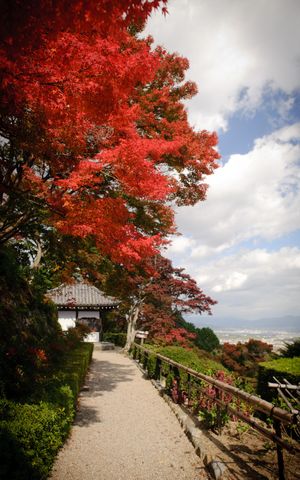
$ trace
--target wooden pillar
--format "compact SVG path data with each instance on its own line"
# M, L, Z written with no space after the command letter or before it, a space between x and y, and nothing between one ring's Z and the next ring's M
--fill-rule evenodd
M102 339L103 331L103 326L101 314L101 310L99 307L99 340L101 343Z
M277 446L277 450L278 470L278 476L279 480L285 480L284 462L283 451L282 447L277 443L276 446ZM282 437L281 424L281 422L277 420L274 420L274 427L276 435L280 438Z
M160 382L161 376L161 359L156 357L155 374L154 374L156 381L157 379L159 383Z

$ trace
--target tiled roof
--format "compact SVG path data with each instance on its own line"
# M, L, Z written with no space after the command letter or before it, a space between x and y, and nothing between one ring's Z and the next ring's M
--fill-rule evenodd
M117 306L119 302L114 298L109 296L105 296L99 289L94 286L90 285L86 283L81 282L74 284L64 284L58 287L53 289L48 292L48 297L59 307L85 307L83 306L89 307L96 306L94 307Z

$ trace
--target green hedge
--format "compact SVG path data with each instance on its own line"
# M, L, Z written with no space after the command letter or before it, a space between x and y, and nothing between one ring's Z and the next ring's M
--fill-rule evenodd
M273 378L274 376L280 381L284 382L284 378L293 384L298 384L300 381L300 357L295 357L293 358L279 358L279 359L267 362L263 362L259 364L257 392L261 397L267 400L271 400L275 397L277 397L277 391L268 387L268 382L274 382Z
M161 347L145 344L145 348L152 353L148 353L134 345L131 352L134 358L138 360L142 364L144 369L147 370L148 376L151 378L159 379L159 374L158 361L156 355L157 353L169 358L182 365L190 368L198 372L208 375L213 375L220 371L227 372L221 364L208 358L200 357L197 353L197 351L187 350L181 347L169 346L171 347ZM188 374L183 369L170 366L167 362L161 361L160 364L160 372L162 376L166 378L166 390L170 393L175 378L180 382L180 391L186 391L189 389L192 395L197 395L199 381L195 379L191 379L188 383Z
M70 386L71 389L75 398L77 398L80 388L84 381L85 375L92 358L93 348L93 343L84 343L80 344L80 346L70 352L62 369L64 383Z
M0 471L0 480L43 480L47 478L58 450L62 445L69 431L74 417L76 399L81 386L92 356L93 344L83 343L77 348L69 352L61 369L41 385L39 391L31 398L32 404L21 404L6 400L0 400L0 450L1 454Z
M156 352L198 372L210 375L215 374L218 370L227 371L227 369L220 363L205 356L201 356L194 350L188 350L182 347L172 346L163 347L155 348ZM148 348L148 344L144 346Z
M49 403L42 402L38 405L20 404L16 404L11 401L0 400L0 449L1 453L0 472L0 480L38 480L46 478L50 470L57 451L62 445L65 438L69 430L73 417L72 411L67 414L64 409Z
M119 333L105 332L103 335L103 341L105 341L113 343L117 346L124 347L126 343L126 339L127 337L126 333Z

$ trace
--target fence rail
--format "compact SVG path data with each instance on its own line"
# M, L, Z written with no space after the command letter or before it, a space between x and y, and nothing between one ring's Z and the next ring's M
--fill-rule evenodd
M133 343L133 357L140 359L143 355L143 365L146 370L149 358L155 358L156 364L154 370L153 378L160 380L162 371L162 363L167 364L175 373L175 379L180 390L180 371L185 372L188 376L187 398L189 395L191 378L195 379L199 384L197 388L201 394L205 396L217 406L219 417L221 409L238 418L242 421L248 424L262 435L275 443L277 447L277 452L279 480L285 480L283 453L282 448L292 453L300 453L300 448L290 443L282 438L282 424L287 428L295 426L299 420L294 412L289 412L280 408L275 406L271 403L258 397L212 377L196 371L164 356L154 352L141 345ZM255 411L261 412L273 419L274 428L273 432L265 426L260 423L252 416L246 415L234 406L230 405L231 401L224 401L221 397L220 392L228 394L236 399L243 402L251 407ZM214 397L208 394L203 386L203 382L214 387L217 393Z

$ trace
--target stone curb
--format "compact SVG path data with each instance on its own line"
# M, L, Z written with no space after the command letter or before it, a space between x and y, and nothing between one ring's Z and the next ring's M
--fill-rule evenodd
M205 446L206 439L199 428L197 419L194 419L183 410L180 405L174 403L170 397L164 393L164 388L159 383L152 379L151 382L176 416L185 433L194 447L196 453L203 462L204 465L215 480L226 479L228 472L228 470L225 464L221 461L213 458L211 454Z

